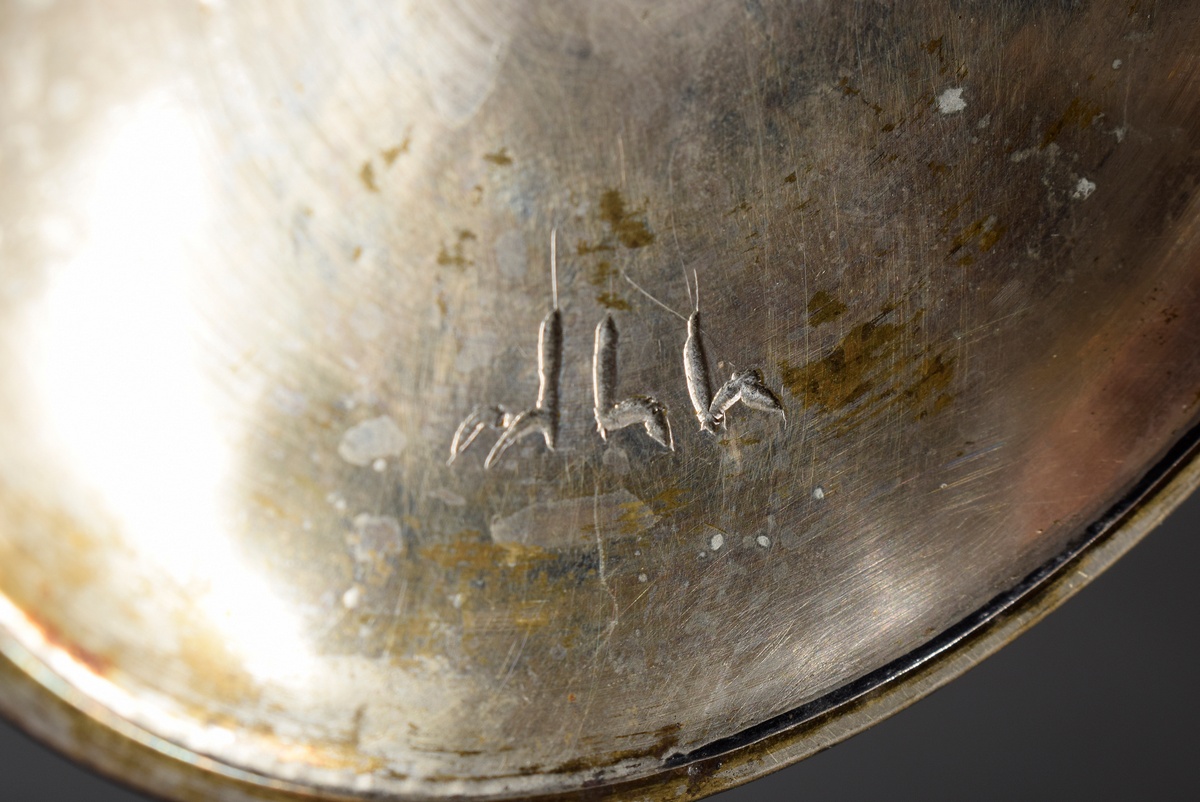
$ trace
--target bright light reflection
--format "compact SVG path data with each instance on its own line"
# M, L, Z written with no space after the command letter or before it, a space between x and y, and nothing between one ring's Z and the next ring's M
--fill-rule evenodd
M95 162L98 167L88 207L89 239L72 262L55 275L37 323L40 344L33 368L53 435L85 482L100 492L134 548L190 591L252 673L266 680L297 680L305 674L310 657L297 619L241 561L223 526L222 487L230 467L230 453L216 418L219 401L203 375L201 347L193 335L201 325L189 296L197 259L188 257L189 244L203 230L209 200L200 147L185 110L170 98L158 96L147 100L122 121Z

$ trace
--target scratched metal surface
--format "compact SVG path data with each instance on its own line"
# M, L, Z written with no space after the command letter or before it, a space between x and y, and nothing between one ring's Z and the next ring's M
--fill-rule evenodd
M11 3L0 10L0 411L0 650L22 672L138 741L239 783L243 799L306 789L333 797L555 794L658 777L757 725L819 699L928 644L1065 550L1141 481L1198 419L1200 307L1196 186L1200 162L1199 9L1185 2L995 3L581 3L113 3Z

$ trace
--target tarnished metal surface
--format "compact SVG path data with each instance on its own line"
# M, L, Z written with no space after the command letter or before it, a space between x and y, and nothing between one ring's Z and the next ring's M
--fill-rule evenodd
M142 745L196 762L201 787L236 776L247 799L274 785L337 797L556 794L623 783L628 794L701 794L770 767L744 768L751 732L787 744L793 759L902 704L894 701L799 734L788 717L928 646L1070 549L1148 476L1196 422L1200 385L1197 175L1200 11L1186 3L911 3L522 3L92 4L11 4L0 11L0 260L0 650L22 671ZM688 785L688 768L729 754L742 773Z

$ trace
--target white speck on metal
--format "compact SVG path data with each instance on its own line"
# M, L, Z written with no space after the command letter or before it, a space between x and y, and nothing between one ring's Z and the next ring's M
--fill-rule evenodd
M1112 70L1119 70L1122 66L1123 63L1121 59L1115 59L1112 63Z
M1091 196L1098 186L1094 183L1086 178L1081 177L1077 183L1071 195L1072 198L1078 200L1084 200Z
M769 548L771 544L770 538L764 535L760 535L755 539L758 545L763 548Z
M358 606L361 600L362 594L362 590L360 586L354 585L344 592L341 600L344 607L353 610Z
M952 114L961 112L966 109L967 105L963 97L964 89L960 87L948 89L938 96L937 101L938 110L944 115Z
M714 551L718 551L723 547L725 540L724 535L720 533L715 533L710 540L710 548Z
M387 467L387 461L382 458L377 458L372 464L372 468L377 472L381 473L385 471Z
M637 577L639 583L645 583L649 580L647 574L643 573L639 573Z
M406 437L392 418L385 415L364 421L352 427L345 432L338 447L338 453L346 461L357 466L364 467L372 464L378 459L400 455L406 444Z
M813 489L812 496L815 500L823 500L827 494L825 490L822 486L818 486Z

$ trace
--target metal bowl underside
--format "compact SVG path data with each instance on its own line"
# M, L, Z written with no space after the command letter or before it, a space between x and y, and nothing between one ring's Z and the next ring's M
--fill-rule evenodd
M548 797L697 798L803 757L899 709L993 651L1109 564L1199 480L1191 461L1200 414L1200 211L1200 8L1184 2L1060 3L524 3L59 3L0 8L0 685L0 707L43 740L141 787L177 799ZM641 416L597 432L597 363L617 365L614 400L651 396L664 408L675 449L656 443ZM487 452L524 424L486 412L494 404L555 430L553 451L535 429L485 466ZM694 407L700 386L739 399L705 432ZM455 428L476 409L485 412L479 438L448 464ZM597 346L606 314L619 339Z

